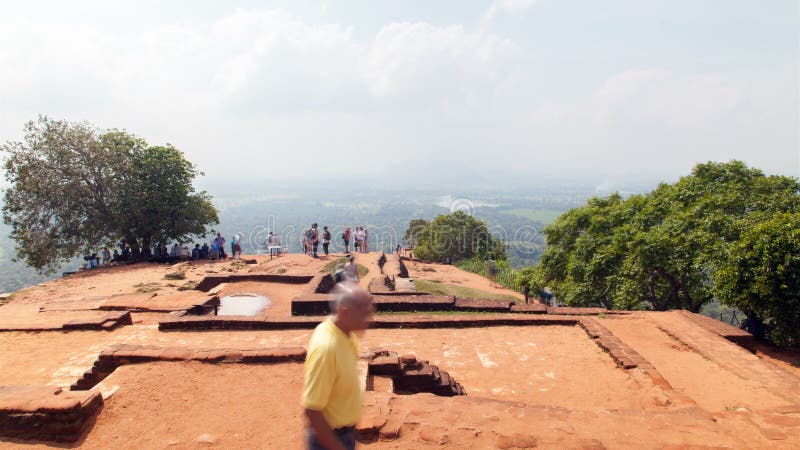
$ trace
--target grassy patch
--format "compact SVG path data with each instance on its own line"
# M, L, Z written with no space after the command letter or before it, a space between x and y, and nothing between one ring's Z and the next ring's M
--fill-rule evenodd
M508 294L501 294L488 292L477 289L442 283L438 281L414 279L414 284L418 291L427 292L433 295L450 295L459 297L497 299L502 300L521 301L518 298Z
M275 272L278 274L282 274L286 272L287 270L286 268L282 267L280 268Z
M145 293L149 293L157 291L163 286L157 283L140 283L132 286L136 288L135 292L141 294Z
M170 280L182 280L186 278L186 274L184 272L180 271L176 271L176 272L167 273L164 277L165 279Z
M193 281L187 281L186 283L182 285L177 288L178 291L193 290L196 288L197 283Z
M800 368L800 359L799 359L795 361L791 364L795 367L796 367Z
M320 269L320 273L329 273L333 274L335 272L337 265L341 263L343 266L347 263L348 257L339 257L339 258L332 260L327 263ZM360 264L356 263L357 272L360 279L367 275L369 271L367 267Z

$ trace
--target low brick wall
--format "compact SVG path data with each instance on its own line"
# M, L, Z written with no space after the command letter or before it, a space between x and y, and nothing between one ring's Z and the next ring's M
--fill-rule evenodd
M102 409L103 401L100 392L62 392L62 388L21 386L0 386L0 436L12 438L70 442L78 441L95 416Z
M652 365L633 349L629 346L621 341L595 319L591 318L581 318L578 323L597 344L610 355L613 360L621 367L628 369L639 367L652 368Z
M206 292L223 283L250 281L256 281L280 283L293 284L305 284L310 282L315 277L312 275L288 275L274 274L259 272L250 272L246 273L214 274L206 276L194 289Z
M402 278L409 278L409 273L407 267L404 262L407 258L401 256L400 258L399 256L399 263L400 271L398 275Z
M391 295L373 295L373 301L376 312L414 312L451 311L511 313L514 302L508 300L461 298L439 295L398 293ZM291 308L293 316L313 316L326 315L330 313L330 302L334 300L333 295L310 293L308 294L300 294L293 299ZM525 313L545 313L539 308L521 310Z
M390 295L394 293L389 286L390 279L388 275L381 276L377 276L370 280L369 284L368 289L371 294L380 295Z
M333 277L330 273L321 273L316 275L309 281L308 286L307 292L317 293L321 294L325 293L329 293L333 289L335 285L335 281Z
M511 307L511 312L514 313L539 314L547 314L548 310L547 306L542 304L513 304Z
M455 297L455 309L458 310L476 312L511 312L511 305L515 303L510 300L503 300L480 298L467 298Z
M604 308L594 307L547 307L547 313L555 315L597 315L603 313L609 313L613 312Z
M433 315L427 316L419 315L376 316L370 323L371 328L393 329L398 328L468 328L494 326L528 326L551 325L575 325L580 318L576 316L555 316L543 314L485 314L463 315ZM207 317L182 317L159 322L159 331L243 330L270 330L313 329L326 317L315 316L295 317L284 319L258 319L250 317L209 316Z
M291 314L294 316L322 316L330 313L330 304L335 298L333 295L325 293L305 293L296 296L291 303Z
M77 391L90 389L109 375L119 366L127 364L142 363L160 361L196 361L208 363L242 363L259 364L293 362L304 362L306 353L304 347L292 347L246 350L214 349L189 349L178 347L160 347L119 344L102 351L90 370L84 373L82 377L71 386L70 390Z
M404 312L423 311L427 312L432 311L446 311L453 310L455 305L455 298L451 296L435 295L431 295L424 293L419 295L399 294L397 295L377 295L373 296L373 301L376 311L383 312Z

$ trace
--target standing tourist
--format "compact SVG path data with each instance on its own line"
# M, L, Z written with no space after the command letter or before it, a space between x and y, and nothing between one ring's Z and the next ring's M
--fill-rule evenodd
M225 238L218 232L216 237L214 241L216 243L218 250L220 260L221 259L225 259L226 255L224 251Z
M335 289L334 315L318 325L311 336L304 368L304 385L301 400L308 422L306 434L307 448L311 450L353 450L355 446L355 426L361 416L361 391L359 379L357 342L354 333L366 329L373 311L372 298L368 292L354 283L339 283Z
M349 248L349 244L351 239L351 232L350 227L347 227L344 232L342 236L344 245L344 250L345 254L350 254Z
M314 223L311 227L307 234L307 240L308 244L311 248L311 256L314 258L318 258L318 254L317 254L319 242L318 224Z
M242 250L241 245L241 236L237 235L232 241L232 255L234 260L237 260L241 258L241 254Z
M322 239L323 251L326 256L329 255L329 246L331 237L331 233L328 229L328 225L323 227Z

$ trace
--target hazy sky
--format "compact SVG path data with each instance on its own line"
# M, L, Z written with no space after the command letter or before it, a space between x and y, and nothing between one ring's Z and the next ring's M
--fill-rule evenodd
M40 115L89 121L101 128L125 128L156 144L168 142L180 147L215 182L239 174L243 177L313 179L330 175L358 177L369 174L439 175L457 172L480 173L501 183L519 176L549 172L572 178L674 177L687 172L697 161L741 159L768 172L799 176L798 2L794 0L743 1L657 0L316 1L79 1L5 2L0 7L0 140L19 139L24 122Z

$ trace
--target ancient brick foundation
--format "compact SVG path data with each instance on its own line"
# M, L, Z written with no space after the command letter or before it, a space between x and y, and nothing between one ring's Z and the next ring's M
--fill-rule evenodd
M532 304L518 304L510 300L504 300L480 298L464 298L451 296L431 295L425 292L410 294L406 292L375 292L382 290L377 286L381 282L373 280L370 286L376 311L381 312L444 311L455 311L485 313L513 313L563 315L597 315L601 313L613 314L618 312L611 311L601 308L575 308L571 307L549 308L544 305ZM314 293L306 293L296 296L292 301L292 315L298 316L317 315L326 315L330 313L329 304L335 298L331 295L325 295Z
M120 366L130 364L160 361L196 361L208 363L231 363L262 364L292 362L301 362L305 360L306 350L301 347L294 347L246 350L216 349L193 349L118 344L103 351L90 369L77 381L69 388L74 391L88 390L104 379Z
M121 326L132 325L132 319L129 311L116 311L107 313L95 318L79 319L72 320L61 325L47 325L43 326L27 325L12 325L0 327L0 332L9 332L24 331L28 332L47 331L68 331L91 330L100 330L111 331Z
M447 396L466 395L465 389L445 371L440 370L438 366L432 365L425 361L418 361L414 355L405 355L401 356L394 352L384 351L376 354L368 364L368 376L379 376L390 377L393 382L394 393L403 394L412 394L427 392L440 396Z
M223 283L254 281L293 284L305 284L311 282L315 276L311 275L285 275L256 272L251 272L247 273L213 274L204 277L202 281L196 285L195 289L206 292Z
M0 436L14 438L72 442L77 441L103 406L102 396L97 392L62 392L61 388L20 386L0 386Z

